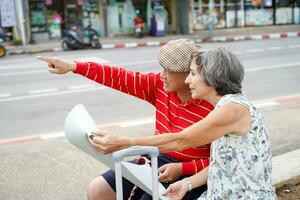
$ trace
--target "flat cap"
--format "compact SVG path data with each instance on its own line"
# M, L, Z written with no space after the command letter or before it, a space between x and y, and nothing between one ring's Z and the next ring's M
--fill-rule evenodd
M180 39L176 40L172 40L170 41L161 48L158 55L158 59L161 66L166 70L174 72L189 72L190 70L191 58L192 53L198 50L199 50L200 46L191 40L187 39Z

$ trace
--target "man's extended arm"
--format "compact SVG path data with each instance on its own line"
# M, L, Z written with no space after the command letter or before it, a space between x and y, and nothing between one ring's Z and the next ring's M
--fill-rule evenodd
M76 70L74 72L90 79L94 81L117 90L121 91L125 93L139 98L147 101L153 104L155 101L155 91L157 83L158 75L153 73L146 74L142 74L138 72L134 72L126 70L122 68L114 67L91 62L80 63L78 62L76 66Z
M159 74L150 73L148 74L141 74L137 72L132 72L121 68L113 67L92 62L86 62L82 63L78 62L77 63L55 57L38 56L37 58L48 63L48 68L49 72L57 74L64 74L73 71L101 84L103 84L107 86L142 99L154 104L156 99L156 91L157 83L160 79L159 78Z

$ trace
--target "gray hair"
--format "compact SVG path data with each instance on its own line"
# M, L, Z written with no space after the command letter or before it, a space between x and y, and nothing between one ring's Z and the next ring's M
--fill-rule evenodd
M243 79L244 75L244 70L242 65L240 61L237 56L232 53L228 50L222 47L218 47L202 52L199 51L193 54L193 58L196 58L196 63L198 66L198 71L203 77L207 85L214 87L219 95L234 94L242 92L242 87L241 83Z

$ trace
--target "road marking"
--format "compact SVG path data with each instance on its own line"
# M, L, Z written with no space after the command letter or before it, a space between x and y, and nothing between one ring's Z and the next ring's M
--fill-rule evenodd
M246 50L247 53L254 53L266 51L263 49L249 49L251 50Z
M92 84L85 84L87 85L82 85L70 86L69 89L74 90L87 88L96 87L96 85Z
M283 49L283 47L277 46L273 47L269 47L266 49L271 50L279 50Z
M246 72L251 72L255 71L268 70L273 69L286 68L291 67L300 66L300 62L296 63L289 63L285 64L273 65L260 67L252 68L245 69Z
M128 127L142 125L154 123L155 121L154 117L146 117L148 118L137 119L125 121L117 123L116 124L123 128Z
M300 48L300 44L298 45L289 45L288 48Z
M13 97L0 99L0 103L3 102L7 102L11 101L22 100L36 98L50 96L55 96L69 94L75 93L86 92L100 90L107 89L104 87L98 87L94 88L90 88L84 89L72 90L56 92L51 93L39 94L34 94L22 96L17 97Z
M126 66L130 65L143 64L155 63L159 61L155 60L147 60L145 61L137 61L125 63L113 63L114 65L119 66L119 65Z
M46 93L55 92L59 90L56 88L47 88L49 89L36 90L32 90L27 93L32 94Z
M9 145L20 143L36 141L43 140L65 137L64 131L57 131L55 132L51 132L38 135L26 136L19 137L0 140L0 146ZM134 119L122 121L115 123L111 123L98 125L96 126L100 128L101 129L108 127L120 127L125 128L142 125L149 124L154 124L155 120L154 116L149 116L147 117ZM258 108L262 108L273 107L282 105L286 104L279 101L284 100L286 100L286 102L294 102L291 100L296 99L300 99L300 94L292 94L294 95L290 95L272 98L259 100L253 102L256 107Z
M19 75L34 74L49 73L47 69L43 69L45 70L35 70L23 72L14 72L2 73L1 72L0 77L11 76ZM112 63L112 65L117 66L128 66L140 64L145 64L156 63L159 61L155 60L147 60L143 61L137 61L125 63ZM101 63L104 64L106 63ZM108 62L110 62L109 60ZM17 68L16 66L15 68ZM40 68L39 66L38 68Z
M272 101L271 102L259 103L253 104L258 108L264 108L278 106L279 104L279 103Z
M45 134L41 134L41 139L50 139L54 138L63 137L65 136L64 131L57 131L59 132L54 132Z
M20 72L14 72L2 73L1 72L0 77L11 76L19 75L34 74L44 73L49 72L45 69L43 70L36 70L32 71Z
M74 61L83 62L92 62L104 64L111 63L111 61L109 60L104 59L96 57L88 57L84 58L77 59Z
M107 87L97 86L92 86L94 87L87 85L81 85L79 86L72 86L68 87L72 90L68 91L54 92L53 93L34 95L28 95L16 97L11 97L7 98L3 97L3 99L0 99L0 102L6 102L10 101L28 99L41 97L48 96L54 96L67 94L85 92L97 90L108 89ZM296 63L291 63L276 65L265 66L261 67L251 68L247 68L246 67L245 72L252 72L266 70L276 69L293 67L300 66L300 62ZM144 63L142 62L146 63L153 62L151 61L140 61L139 64ZM158 70L154 71L153 72L157 73L160 71Z
M239 55L243 53L240 51L234 51L233 53L237 55Z
M0 93L0 98L9 97L11 96L11 93Z
M9 69L17 69L21 68L22 69L37 68L42 68L40 69L45 68L39 65L32 65L32 63L29 63L29 65L23 66L25 65L24 62L21 66L21 64L17 65L8 64L11 66L0 66L0 70Z

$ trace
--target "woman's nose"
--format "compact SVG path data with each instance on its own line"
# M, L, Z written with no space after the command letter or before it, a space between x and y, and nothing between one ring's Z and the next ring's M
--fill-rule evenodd
M189 74L185 80L185 82L186 84L190 84L190 76Z

